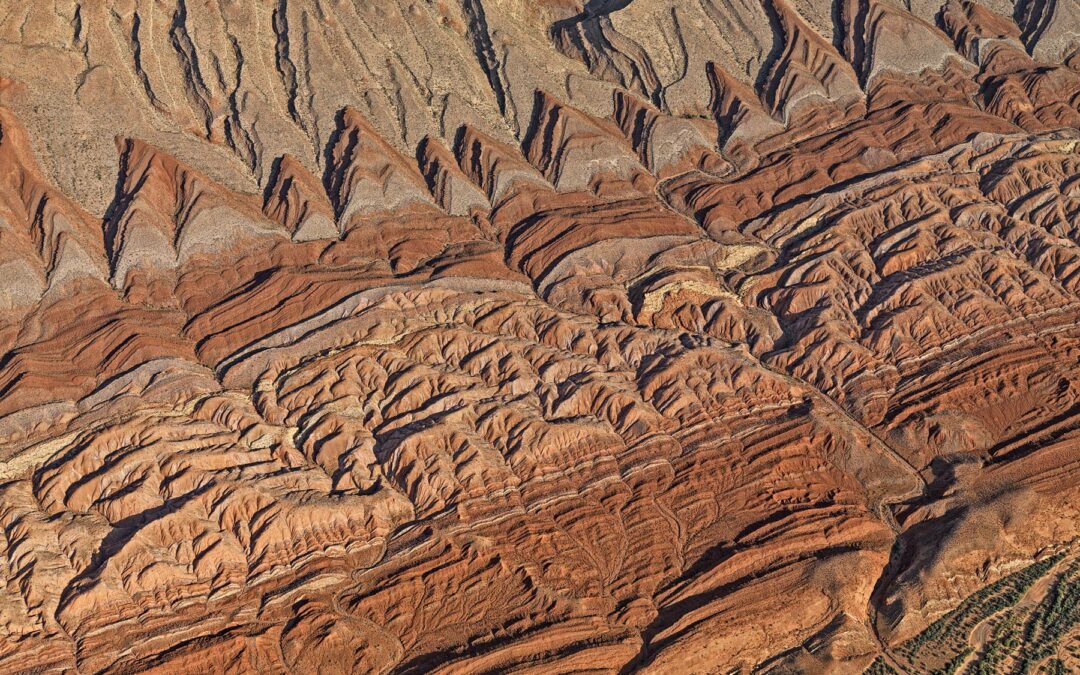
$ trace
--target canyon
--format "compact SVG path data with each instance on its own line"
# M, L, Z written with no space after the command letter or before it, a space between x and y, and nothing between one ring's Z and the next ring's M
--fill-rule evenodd
M0 2L0 672L532 673L955 672L1066 672L1080 663L1080 261L1080 4L1075 0L685 0L279 0L153 0ZM1000 655L1005 639L1027 639L1038 659Z

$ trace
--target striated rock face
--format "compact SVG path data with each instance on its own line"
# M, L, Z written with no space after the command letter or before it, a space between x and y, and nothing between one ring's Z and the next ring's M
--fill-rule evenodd
M0 3L0 672L862 672L947 664L993 668L993 649L933 648L934 635L986 599L980 590L1025 568L1072 580L1065 547L1080 534L1080 35L1075 2L727 2L455 0L425 3L224 2ZM992 621L960 628L981 644L996 628ZM1014 611L1066 591L1039 586Z
M100 226L84 211L54 188L41 176L24 131L10 111L0 109L0 257L0 289L0 311L20 310L35 305L48 290L51 296L61 295L77 282L90 282L103 279L105 274Z

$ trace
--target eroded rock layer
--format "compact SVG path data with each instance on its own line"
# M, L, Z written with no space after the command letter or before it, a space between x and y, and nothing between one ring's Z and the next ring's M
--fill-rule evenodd
M949 643L922 661L916 648L983 598L979 590L1033 564L1058 569L1080 521L1080 41L1076 3L761 2L556 2L297 3L0 3L0 672L813 672L927 668L955 653L974 668L984 654ZM1067 660L1043 649L1046 668Z

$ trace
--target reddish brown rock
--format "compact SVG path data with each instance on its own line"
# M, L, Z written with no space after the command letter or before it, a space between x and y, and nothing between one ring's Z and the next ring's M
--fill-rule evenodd
M352 108L347 108L342 112L340 124L336 132L337 139L329 151L328 186L343 231L347 231L354 216L393 210L415 204L431 204L432 200L424 180L415 164L392 147L359 112Z
M561 192L566 191L605 190L605 182L640 182L647 188L652 181L619 131L610 121L593 118L560 102L545 92L538 90L534 104L534 112L530 130L524 141L525 157Z
M54 297L66 291L74 284L92 283L105 277L101 231L90 215L68 199L42 176L33 157L26 133L10 111L0 107L0 313L22 310L37 303L47 291Z
M418 149L418 157L420 168L440 206L451 215L468 215L473 209L490 210L490 203L482 190L477 186L471 183L468 178L457 165L456 160L449 150L436 139L429 136L424 139Z
M123 289L146 286L148 290L136 292L158 300L170 292L168 285L178 271L194 259L213 255L226 256L233 247L243 245L250 239L282 237L282 228L269 222L253 200L227 190L196 170L142 141L130 139L118 141L121 157L117 198L105 224L114 286Z
M334 211L321 184L306 168L290 155L285 155L279 159L276 173L268 188L263 210L270 219L281 224L290 233L295 241L336 238L338 234Z
M705 119L685 119L665 115L642 99L624 92L616 92L614 116L621 130L637 151L642 161L655 176L662 178L677 175L691 169L698 169L720 175L730 172L731 167L715 149L716 127Z
M1008 19L997 5L872 2L734 4L519 2L317 3L300 0L255 10L240 3L117 5L23 3L0 17L0 391L0 672L860 672L983 586L1077 538L1080 425L1080 108L1069 5L1023 3ZM122 130L118 160L99 146Z

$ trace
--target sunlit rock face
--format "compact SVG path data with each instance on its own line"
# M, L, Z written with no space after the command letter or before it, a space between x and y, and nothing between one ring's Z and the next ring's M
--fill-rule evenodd
M1080 12L1074 3L787 1L693 3L451 0L444 2L0 2L0 672L68 672L859 672L988 584L1075 539L1080 518Z

